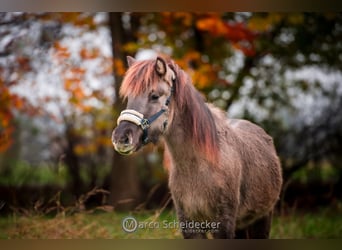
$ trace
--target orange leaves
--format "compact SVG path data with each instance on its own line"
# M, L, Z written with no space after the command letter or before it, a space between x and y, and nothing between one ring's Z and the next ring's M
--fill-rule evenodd
M73 89L75 84L75 82L79 82L79 79L75 79L69 78L70 79L65 79L64 82L64 88L68 91Z
M27 14L30 19L28 25L39 24L38 28L42 33L42 44L38 41L31 41L31 35L20 40L20 51L11 51L13 58L10 65L4 65L0 70L0 152L7 150L12 142L15 127L13 120L22 115L33 117L42 114L59 122L66 122L71 124L71 130L79 130L79 138L103 144L104 139L97 135L102 128L95 127L95 122L99 119L98 115L100 109L106 109L107 114L111 112L105 107L111 107L114 98L110 95L115 91L110 88L113 71L113 62L109 52L110 48L108 36L104 34L100 28L104 27L106 20L101 14L83 13L41 13L37 14ZM78 152L93 152L95 146L89 146L84 150L80 147L74 149ZM116 68L120 74L124 71L123 66L116 62ZM32 48L40 52L30 54L25 52ZM6 78L4 84L1 77ZM19 95L27 96L27 100ZM91 137L87 137L90 130ZM17 94L11 93L15 90ZM41 44L45 48L40 48Z
M117 74L119 76L123 76L125 74L126 70L124 63L123 64L122 60L118 59L114 59L114 70L115 74Z
M216 36L225 36L225 35L227 31L226 25L220 17L216 15L212 15L208 17L207 17L197 20L196 25L198 29L202 31L206 31Z
M195 85L198 89L204 89L209 87L212 86L213 82L215 82L217 78L216 76L216 72L214 70L211 65L207 64L202 64L197 70L193 72L192 77L193 81Z
M73 95L76 100L80 100L84 98L85 96L83 89L79 86L78 86L74 88L71 93L73 94Z
M246 27L244 23L234 22L228 22L224 20L217 14L213 14L209 16L199 19L196 23L197 28L202 31L206 31L215 36L220 36L230 40L234 42L242 40L252 41L256 36Z
M216 81L217 83L217 77L219 69L213 65L208 62L203 61L203 60L200 53L196 51L189 51L180 59L176 60L177 63L181 68L186 69L191 77L194 84L198 89L202 89L210 88Z
M24 100L18 96L16 95L12 95L12 104L15 108L19 110L23 108L24 106Z
M82 60L96 59L97 58L101 56L100 50L97 48L81 48L79 52L79 54ZM71 55L70 51L69 50L66 46L64 46L59 42L55 42L54 47L55 52L55 56L59 59L69 59Z
M255 53L253 44L256 34L247 27L244 23L234 22L230 22L226 21L218 14L210 14L197 20L196 27L201 31L209 33L215 37L220 37L224 38L228 40L232 43L234 48L240 50L247 56L253 56Z
M78 67L73 67L68 69L64 72L65 77L64 78L64 88L70 95L69 101L73 104L78 108L84 111L88 110L88 108L83 105L83 99L87 97L85 93L82 84L83 79L86 72L84 68Z
M100 52L98 48L94 48L90 49L82 48L79 53L80 53L81 58L84 59L94 59L100 56Z
M0 153L6 151L12 144L13 143L12 136L14 129L12 122L13 118L13 109L21 109L23 106L23 101L16 95L11 93L9 90L0 79Z
M66 91L71 94L70 95L69 102L72 104L78 109L83 112L88 112L92 111L90 106L85 104L84 100L89 97L86 95L84 90L81 84L81 78L76 77L72 77L70 78L66 78L64 81L64 87Z
M54 45L55 52L55 56L59 59L63 60L64 59L68 59L70 57L70 53L67 47L64 46L59 43L61 42L55 42Z

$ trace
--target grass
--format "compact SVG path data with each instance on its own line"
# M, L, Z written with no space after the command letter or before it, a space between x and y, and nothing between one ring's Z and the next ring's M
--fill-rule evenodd
M297 212L282 216L275 216L273 220L271 235L271 238L284 239L335 239L342 238L342 218L341 209L337 210L329 208L325 208L315 212Z
M64 216L60 214L55 217L48 217L40 215L22 216L14 215L7 217L0 217L0 238L3 239L142 239L170 239L183 238L177 228L164 228L165 222L172 223L175 219L175 213L172 211L164 211L161 215L153 212L144 212L129 214L118 213L114 212L78 213L68 216ZM330 208L325 208L318 211L306 213L300 212L293 212L289 214L281 216L274 216L273 224L271 234L271 238L280 239L303 239L312 238L319 239L342 238L342 213ZM122 220L129 215L135 217L140 223L136 231L131 233L125 232L122 228Z
M140 238L161 239L181 238L180 232L176 229L167 229L161 228L142 229L138 228L134 233L127 233L122 228L122 220L129 215L112 212L102 212L93 214L82 213L66 216L59 215L55 217L51 218L43 216L13 216L0 218L0 239L129 239ZM140 213L132 215L140 222L144 222L163 223L163 221L171 221L175 219L174 214L172 211L164 213L157 217L152 213Z

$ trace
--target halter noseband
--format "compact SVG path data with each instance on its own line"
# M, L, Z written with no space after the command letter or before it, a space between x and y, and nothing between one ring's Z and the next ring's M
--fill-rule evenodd
M150 142L150 140L148 137L148 130L153 122L159 118L163 113L167 111L167 109L168 108L163 108L149 118L144 118L144 115L137 111L132 109L126 109L121 112L119 117L117 121L118 126L119 125L121 121L126 121L131 122L135 124L140 127L143 131L143 135L142 139L143 145L144 145ZM175 74L173 74L172 77L172 83L170 96L166 99L165 106L168 107L169 104L174 90ZM166 128L167 124L167 120L165 120L164 123L164 131Z

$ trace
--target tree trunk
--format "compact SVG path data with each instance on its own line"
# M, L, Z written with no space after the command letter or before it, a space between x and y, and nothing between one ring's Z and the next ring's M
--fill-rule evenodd
M110 175L110 188L109 203L114 206L118 210L129 210L135 207L139 204L141 196L140 189L140 185L137 172L137 166L136 161L137 157L133 156L122 156L115 152L113 158L112 169ZM109 22L112 38L112 51L114 60L118 59L126 63L126 55L123 51L122 48L125 43L134 38L134 32L131 30L129 35L123 28L122 15L123 14L115 12L109 14ZM125 109L122 101L118 95L120 84L122 80L122 77L114 74L115 82L115 90L117 95L114 106L115 114L113 118L114 123L116 122L120 110Z
M76 142L77 138L73 135L72 129L67 125L66 135L67 143L67 147L65 153L65 160L64 160L71 178L70 189L73 195L77 198L82 194L83 190L83 184L80 173L80 167L79 160L78 156L74 153L74 146Z

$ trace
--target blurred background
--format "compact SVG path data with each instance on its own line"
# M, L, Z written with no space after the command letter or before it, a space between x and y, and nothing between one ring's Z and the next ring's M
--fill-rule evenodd
M148 146L134 156L124 157L114 152L110 137L118 115L125 105L116 94L126 70L126 55L143 59L153 57L158 53L172 58L192 77L194 85L211 102L228 112L228 117L248 119L262 126L274 139L283 168L284 184L277 210L278 214L285 215L292 211L314 211L329 208L329 213L341 213L342 182L342 13L193 13L189 12L151 13L70 13L0 13L0 215L25 214L34 211L46 214L57 214L71 206L77 212L100 208L106 211L133 211L152 210L172 206L167 185L167 173L162 166L162 147ZM341 227L335 230L336 235L342 235Z

